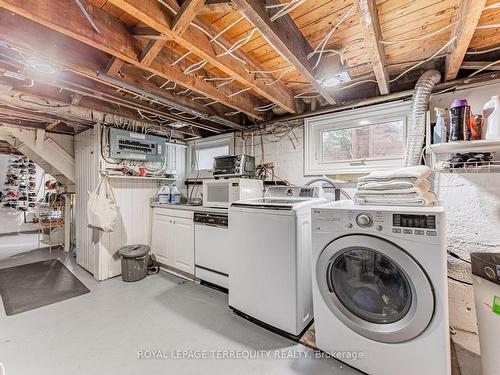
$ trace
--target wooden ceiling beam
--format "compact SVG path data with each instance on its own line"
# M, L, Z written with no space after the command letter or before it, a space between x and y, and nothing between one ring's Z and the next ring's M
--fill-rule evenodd
M100 84L116 89L117 88L99 77L99 72L103 72L107 62L108 55L89 46L64 35L48 29L41 25L17 16L13 17L9 12L0 9L0 38L13 47L27 55L44 60L53 62L57 61L57 65ZM218 117L224 118L226 126L238 127L239 125L226 120L223 113L217 106L201 108L187 97L179 95L161 89L152 82L144 78L142 69L130 64L125 64L122 68L123 76L118 77L119 81L143 89L169 101L178 103L181 107L178 109L187 108L205 114L206 119L217 123ZM78 93L77 100L82 100L81 96L85 96L84 93ZM43 45L45 40L51 40L50 46Z
M360 22L365 41L365 44L371 59L372 65L378 84L379 90L382 95L390 94L389 81L389 76L386 61L385 47L379 42L384 39L382 37L380 23L377 9L376 0L359 0L360 16Z
M204 7L200 10L199 14L223 13L228 13L233 12L237 10L234 6L231 1L228 1L212 3L208 0Z
M122 22L105 11L90 4L86 8L101 32L100 34L96 33L77 7L71 2L64 0L49 0L45 1L33 0L0 0L0 6L11 12L18 14L37 23L110 54L119 59L143 69L204 95L213 100L257 119L262 119L261 114L254 110L259 103L247 93L240 95L228 97L224 90L219 90L212 84L193 74L186 76L179 67L173 66L168 62L157 59L149 66L139 60L141 47L137 40L130 34Z
M151 40L142 52L139 60L143 64L150 66L162 49L165 46L166 40Z
M276 51L292 64L329 104L335 104L335 100L326 89L320 83L315 73L314 60L306 58L313 50L293 20L286 14L272 22L265 4L275 4L280 3L276 0L266 2L259 0L233 0L233 2L240 11L259 31L269 43L273 46Z
M172 27L172 31L180 35L184 34L187 29L196 16L204 6L206 0L185 0L182 5L179 11L176 15L173 20Z
M458 22L455 27L453 35L456 39L450 50L450 54L447 56L445 64L445 80L448 81L456 78L463 60L468 49L482 13L486 4L486 0L460 0L460 3L458 7L457 18Z
M124 61L116 57L112 57L109 62L104 71L109 75L111 76L115 76L120 70L123 66L124 65Z
M500 65L490 65L493 63L490 61L463 61L461 65L460 69L471 70L479 70L484 68L487 66L489 67L484 70L487 71L500 71Z
M168 9L156 1L130 0L108 0L108 2L120 8L140 21L174 41L223 72L228 76L233 77L245 86L253 89L256 93L277 104L290 113L295 113L294 94L282 81L274 85L266 85L264 81L260 80L254 75L249 73L248 70L262 70L253 68L259 65L240 50L236 51L234 55L249 63L246 65L228 55L218 56L225 51L215 43L211 43L209 38L201 29L210 30L212 35L217 34L207 25L199 25L200 28L190 25L187 32L181 36L172 30L173 18ZM176 0L163 0L176 14L181 10ZM226 38L222 36L217 39L228 47L233 43L224 42Z

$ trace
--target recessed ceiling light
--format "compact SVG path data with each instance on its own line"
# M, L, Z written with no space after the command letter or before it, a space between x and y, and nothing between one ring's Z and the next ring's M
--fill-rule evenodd
M361 120L359 123L359 125L369 125L370 123L370 121L366 120Z

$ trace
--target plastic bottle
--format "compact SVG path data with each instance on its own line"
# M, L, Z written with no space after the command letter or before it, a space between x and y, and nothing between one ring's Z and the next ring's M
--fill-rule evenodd
M158 198L158 203L163 204L169 204L171 199L171 197L170 186L168 185L163 185L158 192L157 196Z
M170 193L170 204L180 204L181 196L180 192L175 183L174 183L171 188Z
M484 118L483 122L486 129L485 128L484 139L500 139L500 96L493 96L485 105L483 109L483 114Z
M447 133L448 131L446 122L446 113L445 109L440 108L436 107L435 109L436 115L436 124L433 131L433 143L436 144L441 143L445 143L447 140Z
M448 139L450 142L455 141L462 141L468 139L468 104L467 100L463 99L457 99L452 102L450 110L450 120L451 118L449 135Z

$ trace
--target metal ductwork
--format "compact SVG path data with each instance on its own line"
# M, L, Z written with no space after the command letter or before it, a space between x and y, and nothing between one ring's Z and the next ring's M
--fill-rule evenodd
M429 108L429 101L431 93L435 85L439 83L441 79L441 73L435 70L431 70L424 73L419 79L415 87L412 110L409 122L407 138L405 162L405 166L414 166L420 164L421 155L425 137L426 123L426 115Z

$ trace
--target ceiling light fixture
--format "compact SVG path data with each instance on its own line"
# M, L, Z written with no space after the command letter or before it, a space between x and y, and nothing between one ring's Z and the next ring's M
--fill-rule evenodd
M349 75L346 71L335 74L328 74L321 82L322 86L327 88L331 88L339 85L340 84L349 82L351 79Z
M333 87L337 86L340 82L339 78L338 78L335 76L323 80L322 85L325 87Z

